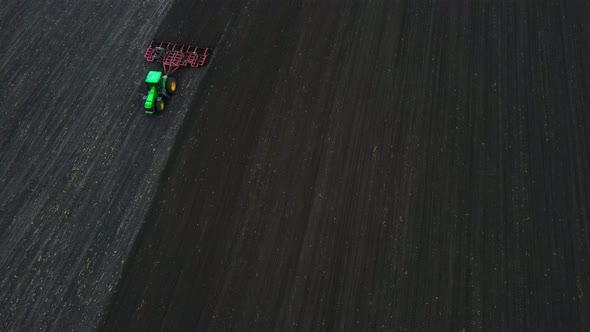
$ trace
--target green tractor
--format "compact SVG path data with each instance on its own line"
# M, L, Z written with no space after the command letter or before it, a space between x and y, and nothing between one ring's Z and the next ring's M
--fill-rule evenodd
M151 41L144 54L144 57L147 61L161 63L163 67L163 71L149 71L145 81L148 86L148 93L143 97L145 113L149 114L153 114L164 110L166 101L177 90L177 84L175 79L169 76L182 67L189 67L198 68L205 65L208 57L213 50L209 48L204 48L187 44L182 44L163 41Z
M149 71L145 81L148 87L148 92L144 97L145 102L144 107L146 114L153 114L156 112L162 112L165 107L166 100L172 96L177 88L176 80L172 77L165 75L160 71Z

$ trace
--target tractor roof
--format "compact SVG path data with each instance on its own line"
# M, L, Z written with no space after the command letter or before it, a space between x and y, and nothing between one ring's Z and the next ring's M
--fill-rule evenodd
M146 83L151 84L157 84L160 80L162 76L162 72L158 71L149 71L146 77Z

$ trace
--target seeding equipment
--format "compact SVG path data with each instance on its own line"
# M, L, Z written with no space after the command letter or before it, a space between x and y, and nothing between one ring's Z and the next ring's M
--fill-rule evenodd
M151 41L144 54L144 58L148 61L161 63L163 66L163 71L152 71L148 72L145 81L148 87L148 93L143 97L144 101L144 107L147 114L164 111L166 100L172 96L177 88L177 81L170 75L180 68L189 66L196 68L204 66L208 57L211 52L211 49L191 45L160 41Z

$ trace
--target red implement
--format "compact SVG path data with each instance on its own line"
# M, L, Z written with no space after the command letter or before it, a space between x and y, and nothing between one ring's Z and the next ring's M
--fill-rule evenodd
M144 54L144 58L148 61L162 63L165 75L171 74L181 67L189 66L194 67L203 67L212 49L183 44L161 41L151 41Z

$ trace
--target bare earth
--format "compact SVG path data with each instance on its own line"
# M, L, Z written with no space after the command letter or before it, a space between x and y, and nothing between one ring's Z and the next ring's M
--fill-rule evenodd
M0 12L0 79L5 83L0 90L0 219L0 330L55 330L332 331L397 330L401 331L590 330L590 170L590 3L581 0L469 1L229 1L161 1L45 2L7 0ZM180 91L165 114L150 119L141 111L142 78L151 66L140 55L151 37L215 47L214 56L206 68L179 73Z

